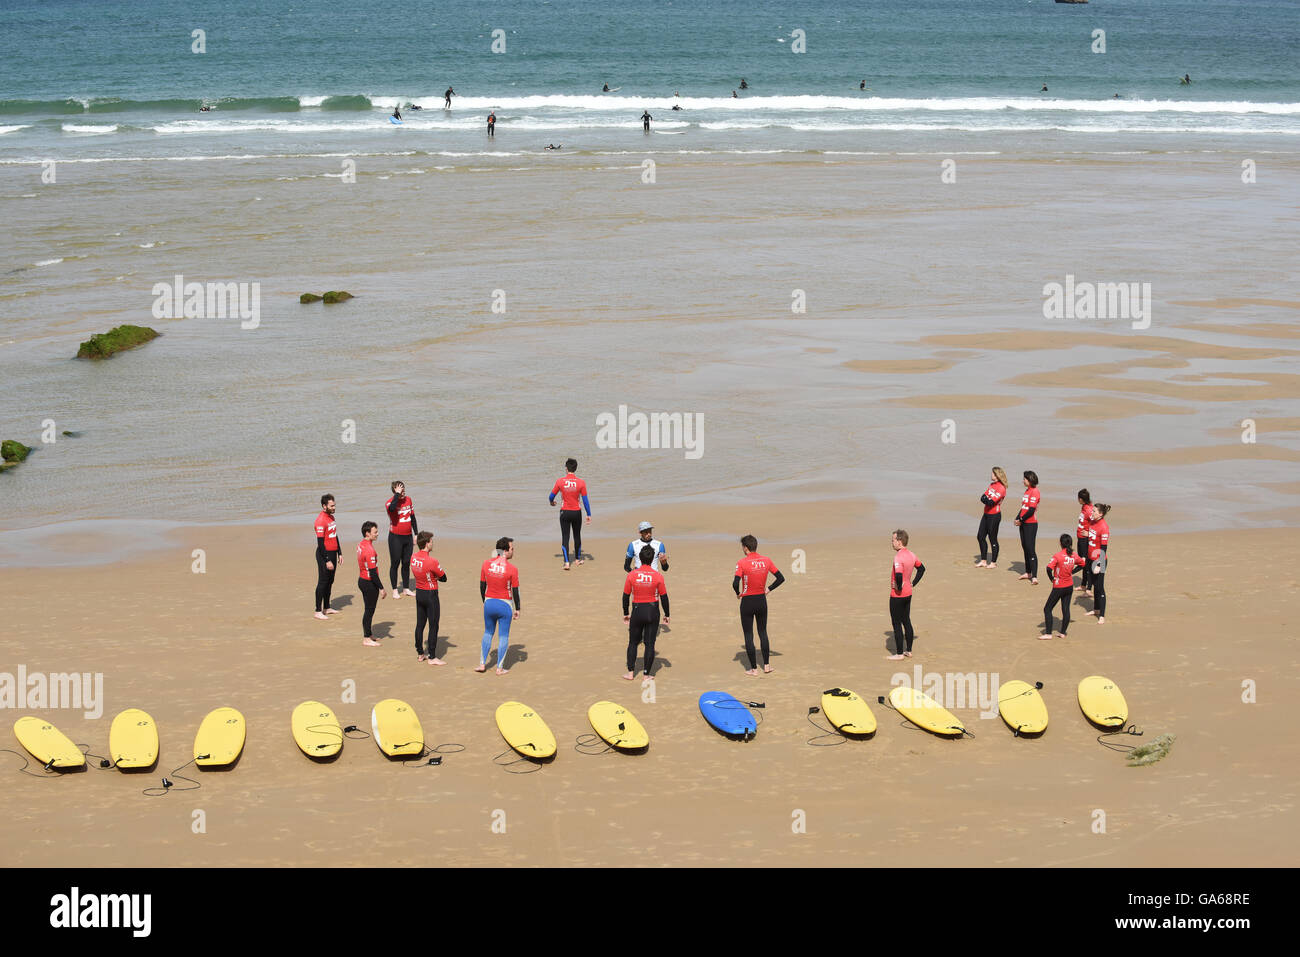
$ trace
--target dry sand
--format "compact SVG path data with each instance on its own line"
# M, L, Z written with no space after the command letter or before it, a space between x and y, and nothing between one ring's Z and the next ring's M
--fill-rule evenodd
M904 668L886 659L888 526L864 506L835 505L666 511L655 518L671 552L672 629L661 636L653 702L620 678L625 637L619 606L625 538L604 521L586 531L592 560L566 574L551 543L520 546L523 612L512 636L511 672L506 677L473 673L482 628L476 574L488 544L440 539L434 551L449 570L441 627L444 669L416 663L412 638L414 599L381 601L375 620L383 647L361 646L357 589L349 560L334 590L343 613L324 623L311 618L312 546L297 527L193 527L174 534L169 548L113 566L7 571L5 670L103 672L106 703L99 721L72 710L44 712L69 736L104 754L113 713L136 705L154 714L163 736L159 770L143 775L93 769L40 780L17 773L8 753L0 844L10 865L880 865L1291 865L1297 858L1297 676L1291 656L1299 546L1291 529L1150 536L1132 534L1116 508L1107 624L1098 626L1079 597L1068 640L1036 641L1046 588L1017 581L1020 551L1008 520L1000 568L975 570L973 533L944 537L914 532L913 548L929 569L915 599L916 657ZM982 720L976 708L955 709L976 737L948 742L908 727L873 700L915 665L929 672L976 672L1043 682L1052 724L1039 740L1015 739L999 719ZM392 695L415 706L431 743L464 743L441 767L407 768L388 762L370 740L349 741L333 763L316 764L296 750L288 716L298 702L316 697L367 731L372 703ZM770 599L775 674L746 678L730 577L738 546L705 534L754 532L788 579ZM1106 674L1122 687L1145 742L1166 731L1179 736L1171 755L1152 767L1136 769L1102 746L1075 704L1075 684L1088 674ZM204 713L223 704L238 707L250 724L245 753L231 772L187 772L203 789L148 798L140 791L189 759L193 733ZM512 697L534 706L557 735L560 753L536 773L514 776L491 761L506 748L492 721L497 704ZM604 697L629 705L652 734L646 754L587 756L573 751L591 703ZM881 726L873 739L813 748L807 709L836 684L871 700ZM695 700L711 688L767 703L759 735L748 744L727 740L705 725ZM1040 559L1058 526L1073 532L1072 502L1046 509ZM206 574L190 571L194 548L206 549ZM1258 704L1241 702L1246 680L1258 682ZM791 573L794 549L804 549L806 572ZM207 817L204 834L191 830L196 809ZM1106 834L1092 832L1098 809L1106 814ZM356 703L340 699L347 682L356 682ZM806 834L791 831L798 811L806 813ZM491 829L497 811L505 813L506 833Z

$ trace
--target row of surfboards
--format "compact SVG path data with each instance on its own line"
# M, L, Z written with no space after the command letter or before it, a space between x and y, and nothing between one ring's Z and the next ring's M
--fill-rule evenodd
M147 712L132 708L119 713L111 724L109 739L111 766L125 770L150 768L158 758L159 741L156 723ZM223 707L211 711L202 721L194 741L193 760L200 767L230 766L240 756L247 736L244 716L235 708ZM425 733L413 708L402 700L389 698L372 708L372 736L382 752L394 758L424 755ZM305 701L293 710L290 721L293 740L307 756L326 759L340 753L346 735L333 710L319 701ZM500 732L512 749L529 758L544 759L556 754L556 739L542 718L526 704L509 700L498 707L495 717ZM13 730L22 746L47 768L72 769L85 765L85 753L50 723L30 715L17 720ZM1048 711L1038 686L1014 679L999 686L999 713L1016 735L1042 734L1048 726ZM890 705L915 725L937 735L953 737L965 734L965 726L956 716L923 693L911 687L895 687L887 697ZM598 736L613 748L630 751L647 747L650 739L643 725L625 708L611 701L599 701L588 709L588 719ZM1088 719L1102 728L1122 728L1128 717L1128 706L1116 683L1100 675L1082 678L1077 690L1079 706ZM865 700L847 689L832 688L822 694L821 711L836 730L847 735L868 735L876 732L877 720ZM746 704L726 692L712 691L700 695L699 708L707 723L725 734L749 739L757 732L757 720Z

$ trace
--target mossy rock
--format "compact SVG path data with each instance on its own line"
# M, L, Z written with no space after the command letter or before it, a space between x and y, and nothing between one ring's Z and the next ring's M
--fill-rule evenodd
M66 437L81 437L83 433L79 431L63 430L62 435Z
M24 461L32 449L15 440L4 440L0 445L0 459L12 465Z
M140 346L157 337L159 333L151 328L131 325L123 325L114 328L107 333L95 335L81 344L76 358L86 358L97 359L106 358L118 352Z
M322 296L311 293L304 293L300 295L300 304L308 304L321 301L322 300Z
M339 303L355 297L345 291L326 291L323 296L323 302L327 304Z

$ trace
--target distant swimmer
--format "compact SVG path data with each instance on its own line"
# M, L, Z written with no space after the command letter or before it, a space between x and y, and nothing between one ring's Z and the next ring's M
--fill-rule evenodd
M733 98L738 98L737 90L733 90L732 97Z
M1054 636L1065 638L1070 621L1070 607L1073 589L1073 573L1084 565L1085 560L1072 552L1072 541L1070 535L1063 533L1059 540L1062 549L1049 561L1047 568L1052 580L1053 587L1044 607L1045 622L1044 633L1038 637L1043 640L1050 640L1054 637L1052 609L1058 601L1061 605L1062 627Z
M398 571L400 566L403 583L403 590L407 596L415 596L415 592L410 589L410 565L413 548L413 536L419 533L418 524L413 509L413 500L405 494L405 485L400 481L393 481L390 488L393 494L384 505L390 521L388 544L390 559L390 584L395 598L403 597L397 586Z
M655 654L655 643L660 623L659 607L662 603L664 624L669 624L669 599L664 578L651 564L657 558L653 546L645 545L640 550L638 567L629 570L624 583L622 599L623 619L630 629L626 659L627 671L623 676L628 681L635 679L635 664L638 645L644 644L644 673L647 683L652 677Z
M652 118L647 109L642 115L643 128L645 132L650 132L650 125Z
M993 467L991 471L991 482L979 500L984 507L977 533L977 540L980 550L980 560L975 567L995 567L999 553L998 532L1002 516L1001 509L1007 490L1005 471L999 467ZM987 549L991 543L991 560Z
M892 533L891 544L895 552L890 580L890 611L894 634L896 652L886 658L894 661L911 656L915 636L911 620L910 609L913 589L920 581L925 571L925 567L919 558L908 549L909 536L905 530L899 529Z
M401 120L402 118L399 106L395 106L393 113L391 114L394 119Z
M487 119L487 135L494 138L494 132L496 120L495 113L491 111Z
M330 607L331 592L340 556L340 545L335 517L336 504L333 494L323 494L320 499L322 508L314 523L314 530L317 538L316 559L318 570L318 580L315 596L315 617L322 620L338 611Z
M1190 75L1186 73L1180 82L1180 85L1191 85Z
M1117 92L1116 92L1113 97L1115 99L1119 99L1121 98L1119 93Z
M1045 83L1042 87L1040 92L1048 92L1048 87Z
M865 90L865 79L864 79L860 82L859 89L861 90Z
M683 108L678 104L674 104L671 108L672 111L682 111Z
M628 546L625 558L624 571L631 571L643 564L641 557L642 550L647 546L653 548L654 556L650 564L657 571L668 571L668 558L664 544L654 537L653 528L651 523L644 521L638 525L638 538L633 540Z
M543 149L548 150L558 150L562 149L562 145L549 144Z
M199 108L199 112L211 112L211 107L204 105Z
M509 670L505 667L511 622L518 619L520 610L519 574L510 560L514 555L513 538L503 537L496 542L494 553L482 565L480 579L480 591L483 607L485 632L482 641L480 663L475 672L485 673L494 631L498 633L496 675L504 675ZM513 598L513 613L510 605Z
M438 561L429 552L433 534L427 530L417 535L417 549L411 560L411 569L417 585L417 611L415 633L415 643L418 661L427 661L432 665L444 665L443 661L437 657L438 630L440 621L440 608L438 584L447 582L448 576ZM427 622L429 630L428 649L426 654L424 645L423 634Z
M750 667L744 674L751 676L758 674L753 634L755 623L758 630L763 661L763 671L768 674L773 670L769 663L770 648L767 630L767 594L782 584L784 576L770 559L757 552L758 542L754 535L745 535L740 541L744 557L735 566L732 585L738 599L745 649ZM766 584L769 573L774 579L770 589Z
M602 88L602 92L609 92L610 90L608 83L605 83Z
M451 108L451 99L455 92L453 88L449 86L444 94L444 108L448 109Z
M362 619L363 635L363 644L367 646L377 646L381 643L373 639L372 626L373 615L380 597L387 597L387 592L383 587L377 568L377 554L373 545L378 536L378 524L372 521L366 521L362 527L362 538L357 547L357 558L359 570L358 587L362 594L364 603L364 611Z
M569 536L572 530L574 542L573 558L579 566L583 563L581 540L582 509L586 510L587 524L591 525L591 511L585 481L576 476L577 460L569 457L565 462L566 474L555 482L548 500L552 507L556 505L555 498L558 493L562 500L560 516L564 570L570 570Z
M742 77L739 88L743 90L748 89L748 85L746 79Z
M417 104L413 103L409 103L407 109L413 111L419 111L423 109L422 107Z
M1036 536L1038 528L1037 512L1040 502L1040 493L1038 487L1038 477L1034 471L1024 471L1023 480L1026 491L1022 497L1021 507L1013 524L1018 527L1024 556L1025 571L1017 580L1029 579L1032 585L1038 585L1037 575L1038 563L1036 552Z
M1105 517L1111 509L1110 505L1099 503L1092 506L1090 530L1090 539L1087 554L1089 560L1088 569L1092 577L1094 608L1085 614L1097 617L1098 624L1104 624L1106 604L1105 578L1110 530Z

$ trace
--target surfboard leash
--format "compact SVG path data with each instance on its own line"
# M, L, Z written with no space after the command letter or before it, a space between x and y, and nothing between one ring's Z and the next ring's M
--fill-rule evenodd
M505 769L508 773L517 774L533 773L542 769L542 765L538 763L532 763L525 755L520 755L511 761L506 762L502 762L498 759L515 752L513 748L508 748L507 750L496 756L492 759L494 764ZM527 769L519 770L511 770L511 766L521 762L527 762L531 765Z
M821 707L813 706L808 709L807 720L813 727L822 733L807 740L806 743L815 747L835 746L846 743L848 739L837 730L827 730L813 720L813 715L821 712ZM831 741L821 741L825 738L833 738L838 739Z
M43 772L38 772L26 770L31 765L31 761L28 756L12 749L4 748L0 751L14 754L23 759L24 763L22 767L16 770L22 773L44 779L51 779L59 777L59 772L55 770L49 765L43 766Z
M98 764L92 764L88 761L86 762L97 769L110 769L116 766L117 761L90 752L90 744L75 744L82 752L85 757L98 759Z
M614 752L617 748L595 733L587 733L578 736L575 741L574 750L580 753L590 755L599 755ZM599 750L590 750L595 747Z
M423 745L421 754L414 758L400 762L402 766L410 768L418 767L441 766L443 755L448 754L459 753L466 750L465 746L458 743L449 742L433 746ZM443 750L453 748L457 750Z
M350 725L342 729L343 736L352 739L366 739L371 737L370 733L366 732L355 725Z
M1142 736L1143 732L1135 724L1131 724L1126 727L1122 726L1114 731L1106 731L1097 737L1097 742L1107 749L1123 753L1131 752L1136 749L1137 745L1131 745L1120 742L1110 742L1103 739L1111 736L1123 734L1133 736Z
M167 794L172 790L187 791L201 788L202 784L193 779L181 775L178 773L197 761L197 757L171 771L171 776L179 780L188 782L192 787L177 787L167 776L163 776L161 786L148 787L142 790L142 794L149 796L159 796Z

